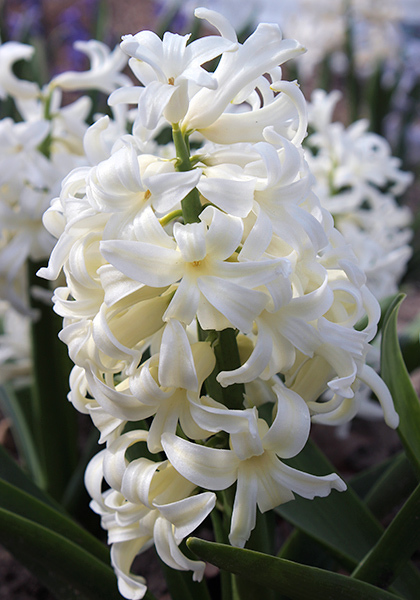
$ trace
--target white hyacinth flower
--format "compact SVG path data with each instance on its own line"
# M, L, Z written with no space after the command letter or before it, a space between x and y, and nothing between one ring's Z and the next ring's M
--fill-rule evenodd
M19 115L18 123L8 117L0 120L0 158L2 165L0 180L0 213L1 219L0 238L0 295L12 303L16 310L34 316L30 311L27 285L20 283L25 280L28 260L35 263L47 260L54 245L54 237L43 227L42 216L55 196L59 195L62 179L73 169L90 163L83 144L83 138L88 126L87 121L91 108L91 101L85 95L63 107L62 102L62 89L97 89L109 93L118 86L131 84L129 78L121 73L126 63L126 56L119 47L112 54L106 45L95 41L79 44L79 48L90 56L93 67L84 73L62 73L41 89L36 83L19 79L13 72L13 64L20 60L30 60L34 54L34 47L16 42L0 43L0 98L10 97ZM119 130L115 137L120 137L127 121L115 123L112 131ZM125 113L125 107L120 107L119 114Z
M87 41L76 41L74 45L75 49L87 55L90 60L91 65L89 70L82 72L70 71L64 72L51 79L50 86L54 87L58 87L64 90L73 90L96 89L109 94L115 89L122 86L128 86L132 85L130 78L121 72L127 64L127 57L120 47L118 46L111 52L108 46L102 42L95 40Z
M244 547L254 527L257 509L264 512L293 499L295 493L310 498L346 489L337 474L316 477L287 466L283 461L298 455L308 440L312 421L343 423L354 417L355 393L361 381L376 393L389 426L399 423L387 387L366 365L366 357L380 317L379 305L366 286L366 278L356 258L313 191L314 181L301 146L307 130L307 105L297 83L281 80L281 63L302 53L303 47L294 40L284 40L277 25L263 24L241 45L231 25L219 14L200 8L197 13L221 33L188 43L190 38L166 34L162 40L149 31L124 38L122 44L134 73L144 86L115 89L110 98L111 105L133 105L126 130L118 130L110 118L103 118L90 128L83 139L91 164L74 169L63 181L61 192L44 216L45 228L58 239L47 265L38 274L54 280L63 272L67 282L54 291L54 310L64 318L61 336L74 363L69 398L77 409L90 415L107 447L89 465L86 481L94 510L102 516L121 593L128 598L142 598L146 592L146 581L130 571L135 555L153 544L163 561L172 568L192 571L194 580L202 577L203 565L184 557L178 546L216 506L213 491L220 492L237 483L229 536L232 544ZM166 128L172 128L172 142L161 148L154 138ZM130 460L129 446L138 445L152 454ZM203 63L221 55L213 73L204 71ZM361 332L354 328L365 315L368 323ZM323 394L330 389L334 399L324 403ZM133 424L142 419L145 430Z
M316 90L313 94L309 112L309 119L314 132L308 137L306 155L312 171L316 176L315 190L323 206L333 214L336 226L353 248L367 277L367 284L378 299L397 292L398 286L412 252L410 245L412 216L409 209L398 204L396 199L404 192L413 180L413 174L400 170L400 160L392 156L389 144L383 137L367 131L369 123L365 120L360 120L345 128L341 122L333 121L333 111L341 96L337 91L327 95L323 90Z

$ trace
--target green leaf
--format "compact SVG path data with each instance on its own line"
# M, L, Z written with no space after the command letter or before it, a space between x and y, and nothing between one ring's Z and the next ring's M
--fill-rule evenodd
M27 568L60 600L122 600L117 588L115 575L111 568L83 548L50 529L5 509L0 508L0 527L2 544Z
M52 311L52 307L35 298L31 298L32 306L39 313L39 319L32 323L33 388L32 393L32 406L33 430L44 474L45 488L55 499L60 500L68 482L77 464L78 454L76 412L67 399L69 388L69 373L72 366L64 343L59 340L58 334L62 326L62 319ZM49 282L36 277L35 272L43 265L29 262L28 267L29 284L49 288Z
M337 561L328 554L323 546L313 538L309 536L299 529L295 529L288 537L277 555L278 557L307 565L329 570L334 570L337 565Z
M403 452L393 458L388 468L377 480L366 495L364 501L376 518L381 519L391 512L393 508L401 504L416 488L417 482L413 468L405 453Z
M370 549L376 542L382 531L380 525L369 512L363 503L349 487L346 492L336 492L334 489L328 497L309 500L297 496L294 500L276 508L275 512L300 529L330 549L343 565L353 569L355 565ZM325 475L334 471L333 467L314 443L309 442L301 453L293 459L286 462L295 468L317 475Z
M381 315L378 324L378 332L381 331L383 324L385 316L389 308L394 301L397 295L391 295L393 296L388 296L384 298L380 301ZM368 315L364 315L356 324L354 328L360 331L366 328L369 322L369 318Z
M334 600L379 600L395 600L397 596L363 582L338 574L313 567L298 564L287 560L253 551L205 541L195 538L190 538L187 543L191 550L202 559L206 560L219 567L241 576L247 580L261 584L284 594L292 600Z
M5 481L0 479L0 508L13 513L17 516L23 517L33 522L43 526L79 545L87 551L105 563L109 565L109 551L101 542L77 524L70 518L64 515L48 505ZM3 544L3 531L0 527L0 540Z
M211 518L213 529L213 533L217 542L223 543L228 542L228 525L226 522L226 511L223 511L223 515L224 519L222 519L221 513L217 510L213 510L211 513ZM221 600L231 600L232 596L232 578L230 574L224 571L220 571L221 596ZM219 491L219 497L225 498L225 494Z
M68 513L79 519L86 517L86 508L91 516L95 516L88 506L90 501L89 495L84 484L84 475L88 464L91 459L102 448L98 444L99 434L98 430L90 422L90 432L85 441L82 454L78 464L67 484L65 491L61 500L62 505Z
M171 600L211 600L205 581L198 582L194 582L190 572L184 572L173 569L168 566L160 559L159 560L160 564L165 577L166 582L171 595Z
M398 340L397 327L398 311L405 294L399 294L389 308L386 316L382 334L381 355L381 374L393 397L395 408L401 419L397 430L407 455L411 461L418 477L420 477L420 404L403 360Z
M364 499L370 493L372 488L376 485L376 483L388 470L390 466L397 457L393 456L377 464L372 465L371 467L367 468L351 477L349 484L359 497Z
M10 386L0 386L0 405L4 414L11 420L13 437L20 456L24 461L27 468L34 482L41 487L45 486L44 475L33 434L29 426L27 417L22 409L19 401L14 389Z
M348 488L346 492L337 492L333 490L329 497L309 500L297 496L294 500L276 508L275 512L300 529L320 543L348 569L353 570L376 543L382 534L383 528L361 500L352 489ZM291 460L287 461L292 467L317 475L323 475L331 473L334 469L322 452L310 441L299 455ZM395 581L393 588L412 600L418 600L418 590L420 586L420 575L411 565L407 565L403 570L400 577Z
M57 510L63 512L62 507L56 502L45 492L38 487L23 471L9 455L5 449L0 444L0 478L9 483L26 492L32 496L53 507Z
M414 491L383 534L377 543L353 572L352 577L383 587L388 587L407 562L418 548L420 544L420 484Z

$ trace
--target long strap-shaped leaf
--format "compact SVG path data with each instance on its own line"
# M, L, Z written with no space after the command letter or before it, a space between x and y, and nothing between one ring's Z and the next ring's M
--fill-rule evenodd
M297 527L324 545L341 561L343 565L351 569L362 559L379 538L382 530L379 524L373 517L364 504L350 487L344 492L333 491L327 498L316 498L309 500L297 496L294 500L282 505L275 509L278 514ZM324 475L334 470L333 466L315 444L310 441L299 455L288 462L292 467L318 475Z
M122 600L117 590L115 576L111 568L93 555L64 537L45 527L5 509L0 509L0 527L2 544L27 568L54 593L58 600Z
M31 297L32 307L37 310L40 318L32 322L32 354L33 360L32 427L42 468L45 488L52 497L60 501L68 481L76 467L78 458L76 412L66 398L69 390L68 378L71 368L71 364L66 347L57 337L62 325L62 320L41 300ZM39 278L34 274L42 264L29 263L28 270L30 284L48 288L48 282Z
M320 543L325 547L346 567L352 571L378 541L383 532L383 528L368 509L361 499L350 488L345 492L340 493L333 491L328 497L309 500L300 497L275 509L277 513ZM295 468L318 475L325 475L334 469L325 456L313 443L309 442L301 453L297 457L287 462ZM417 600L420 587L420 575L411 565L406 565L393 585L394 588L406 598Z
M420 403L412 384L402 356L398 340L397 323L398 311L405 294L399 294L388 309L383 328L381 354L381 374L392 395L396 409L400 418L398 432L406 452L412 463L418 477L420 478Z
M102 543L70 518L41 501L0 478L0 509L11 512L18 516L22 517L47 528L66 538L70 541L79 545L94 556L106 564L109 564L109 551ZM4 535L3 529L0 527L0 542L6 545L3 539Z
M28 417L22 409L18 396L12 386L8 386L0 385L0 404L3 413L11 420L13 437L15 443L17 447L20 458L24 461L33 481L40 487L45 487L44 475L38 454L38 450L35 441L33 433L28 422ZM29 400L29 398L24 399Z
M40 500L46 504L55 508L59 511L64 512L61 506L46 493L37 486L24 472L10 456L4 448L0 444L0 478L10 483L23 491Z
M353 572L352 577L383 587L388 587L412 555L420 546L420 484L401 509L373 548Z
M257 582L269 588L279 591L294 600L338 600L394 600L398 597L385 591L365 583L346 576L307 566L257 552L233 547L226 545L204 541L197 538L190 538L187 543L191 550L200 558L251 581Z
M172 600L211 600L211 598L205 580L198 582L193 581L190 572L184 572L173 569L166 565L159 557L159 563L165 578L166 583L170 593Z

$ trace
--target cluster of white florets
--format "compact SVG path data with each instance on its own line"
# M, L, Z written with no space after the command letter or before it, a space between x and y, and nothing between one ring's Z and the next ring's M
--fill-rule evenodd
M42 216L49 206L52 199L59 194L62 180L75 167L88 164L83 141L88 126L86 121L91 110L91 100L85 95L70 103L62 104L62 90L98 89L108 94L121 85L128 85L131 80L120 72L127 63L127 57L119 47L112 53L105 44L93 40L89 42L79 42L76 47L90 58L92 68L84 73L66 72L56 77L48 84L41 88L37 83L18 78L13 71L14 64L21 60L32 60L35 51L35 47L11 41L0 45L0 99L11 104L17 120L7 117L0 120L0 159L2 167L0 177L0 298L7 300L19 313L33 316L29 308L26 266L28 261L37 262L47 260L54 245L54 237L43 227Z
M333 121L333 113L340 96L338 91L327 94L322 90L315 90L309 108L309 123L313 132L306 140L306 158L317 182L313 188L322 204L333 216L336 227L352 247L367 278L367 286L379 300L397 292L399 281L405 272L408 261L412 254L410 243L412 236L412 214L408 207L398 205L397 198L403 194L412 181L412 174L401 170L401 161L392 155L391 148L385 138L368 130L369 122L365 119L358 120L346 128L340 121Z
M284 0L280 3L269 0L208 0L200 3L200 0L154 0L164 21L171 17L173 25L177 31L191 28L193 9L199 5L210 7L221 12L230 20L239 33L254 27L258 22L267 21L278 23L285 35L298 38L308 49L308 54L297 61L300 77L310 80L316 67L327 61L334 71L344 74L349 66L348 45L351 44L352 59L358 74L364 76L372 74L378 66L385 63L393 70L402 63L401 45L405 40L403 24L418 23L420 16L420 11L416 0L317 0Z
M282 80L280 64L304 51L298 42L282 38L278 25L263 24L241 45L227 20L211 10L199 9L195 12L221 33L189 42L189 37L166 33L162 40L149 30L124 37L121 45L141 86L123 87L110 94L110 105L134 105L131 131L116 138L108 135L114 123L104 116L85 133L84 146L91 165L74 169L64 180L61 193L44 216L45 227L59 239L41 276L54 280L63 270L67 285L55 289L55 311L64 318L61 336L75 365L71 377L70 399L78 410L90 414L106 446L89 465L85 481L107 532L121 593L128 598L142 598L147 588L143 578L129 572L135 555L152 545L171 568L193 571L193 579L202 579L205 564L185 557L178 545L215 509L216 493L236 484L229 540L233 545L244 546L254 526L257 507L264 513L298 494L311 499L346 487L336 473L319 477L295 470L281 461L296 456L308 441L312 421L336 425L352 418L358 409L357 389L361 381L371 386L381 403L387 423L394 428L399 423L388 390L377 374L364 363L369 344L375 334L380 310L353 253L312 191L313 177L304 158L302 142L307 130L306 103L297 84ZM154 140L166 129L171 128L174 142L160 148ZM207 72L201 65L220 56L215 72ZM363 331L354 328L367 313L369 322ZM319 400L326 388L334 393L328 402Z

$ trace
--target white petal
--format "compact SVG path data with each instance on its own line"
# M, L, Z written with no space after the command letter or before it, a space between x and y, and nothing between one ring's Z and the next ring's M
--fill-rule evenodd
M159 378L160 384L164 387L182 388L192 390L196 390L198 386L198 382L190 343L184 328L179 321L171 318L166 325L163 333L160 350L159 367Z
M29 60L35 52L35 47L17 42L13 41L4 42L0 47L0 58L2 66L0 77L0 97L4 98L8 94L19 99L27 99L36 98L40 93L39 87L36 83L20 79L14 75L12 68L13 64L21 59L25 60Z
M224 260L228 258L233 254L240 243L242 237L243 229L242 220L229 214L224 213L214 207L208 206L200 213L200 220L205 223L208 227L206 238L206 244L207 252L213 259L220 260Z
M206 242L205 240L206 228L204 223L192 223L186 224L174 223L173 234L178 244L179 249L185 262L201 261L206 256Z
M186 392L178 391L166 401L161 402L159 407L153 419L149 429L148 442L148 448L151 453L157 453L162 451L161 439L163 432L176 433L177 425L178 425L180 408L179 403L179 396L182 394L184 398L184 402L187 403L186 397Z
M175 526L175 539L178 543L193 532L211 512L215 506L216 498L215 494L210 492L205 492L200 494L179 500L179 501L164 505L160 505L155 502L154 506L159 509L160 513Z
M130 574L131 565L135 557L143 544L142 540L131 540L123 542L118 542L113 544L111 550L111 557L112 565L118 578L118 588L122 596L130 600L139 600L143 598L147 591L146 580L141 576Z
M132 421L141 420L150 416L154 413L154 407L144 405L135 397L130 394L117 391L115 388L107 385L102 381L91 371L87 369L86 375L91 394L102 408L110 414L119 419Z
M200 445L189 442L171 434L164 433L162 437L162 445L170 462L181 475L196 485L201 487L216 490L226 489L236 480L237 470L239 460L232 451L205 447Z
M231 527L229 535L229 540L232 545L238 547L244 547L256 523L256 504L258 488L258 480L254 473L244 465L239 466L237 485L231 521Z
M237 42L237 38L235 30L231 24L223 15L218 12L209 9L204 7L200 7L195 9L194 14L197 18L206 20L217 29L220 33L222 37L233 42Z
M202 177L200 181L196 186L205 199L227 213L237 217L246 217L252 208L254 197L254 180L225 179L213 177Z
M95 455L89 462L86 469L84 479L85 486L89 494L98 504L102 505L103 503L102 491L103 473L103 463L105 451L104 449Z
M346 484L338 475L334 473L324 476L316 476L291 468L278 460L277 469L272 471L272 475L278 482L304 498L312 499L315 497L323 497L328 496L332 489L340 491L346 490Z
M247 289L228 280L210 276L205 276L198 279L197 284L201 292L211 304L227 318L232 324L235 327L246 333L251 332L254 320L261 312L267 303L268 298L264 293ZM200 321L204 329L213 327L210 319L208 323L204 315L200 312Z
M385 383L371 367L367 365L363 365L362 369L358 373L357 377L372 389L379 401L383 410L385 421L389 427L396 429L399 424L399 416L395 410L392 397Z
M201 175L201 169L195 169L185 172L163 173L157 175L148 177L144 176L144 183L153 195L152 202L155 209L160 213L164 213L171 210L184 199L187 194L197 185Z
M235 383L246 383L251 382L260 376L269 363L272 352L273 345L270 333L270 329L266 326L262 320L258 320L258 337L254 348L251 354L241 367L231 371L221 371L216 378L222 387L226 387Z
M311 419L313 423L318 423L333 426L338 426L347 423L355 417L359 410L359 403L356 395L352 398L345 398L338 396L334 396L331 402L341 400L337 408L333 409L334 403L330 406L331 410L328 412L317 413L317 406L321 404L319 403L311 403L316 405L313 408L315 413ZM326 403L321 403L322 409L324 409L324 404L329 404L328 402Z
M273 450L280 456L284 458L290 458L298 454L306 444L309 436L310 428L310 417L309 410L305 401L297 394L279 383L272 387L277 396L276 416L269 430L263 438L262 442L265 449Z
M120 490L123 477L125 473L127 465L127 460L125 456L126 451L130 446L140 442L147 442L147 431L143 430L133 430L122 435L109 446L104 456L104 461L103 465L104 477L110 486L117 491Z
M151 508L149 500L150 488L152 480L156 472L164 462L154 462L144 458L140 458L130 462L126 468L122 479L121 490L122 495L129 501L135 504L142 504Z
M182 275L184 262L180 253L174 250L136 241L120 240L111 240L101 242L100 247L101 252L106 260L127 276L137 281L153 287L160 287L171 284L179 279Z
M152 130L156 128L164 110L176 91L176 87L167 83L163 83L158 81L154 81L149 83L145 88L139 99L139 116L143 125L148 129Z
M155 524L153 535L156 550L162 560L169 566L174 569L187 571L191 569L194 573L193 578L196 581L201 581L204 573L205 563L201 561L195 561L187 558L179 549L174 538L173 527L170 522L165 519L158 517Z
M238 259L242 261L251 260L258 260L265 251L270 243L272 236L272 226L269 218L264 211L260 210L258 205L255 206L258 211L256 222L247 236L240 252Z
M203 398L200 403L190 401L191 413L194 419L200 427L214 433L224 431L231 434L236 433L249 433L250 429L254 435L257 433L256 422L256 409L236 410L232 410L227 408L223 405L209 398Z
M184 276L177 288L163 317L164 320L169 321L173 319L179 321L185 325L190 325L196 315L200 300L200 292L196 285L188 276Z
M214 74L219 84L216 90L201 89L193 98L185 119L185 128L202 129L211 125L223 112L235 96L255 79L279 64L300 53L303 49L298 43L292 40L283 40L279 27L271 24L259 24L255 32L239 47L237 52L223 54L222 58Z

